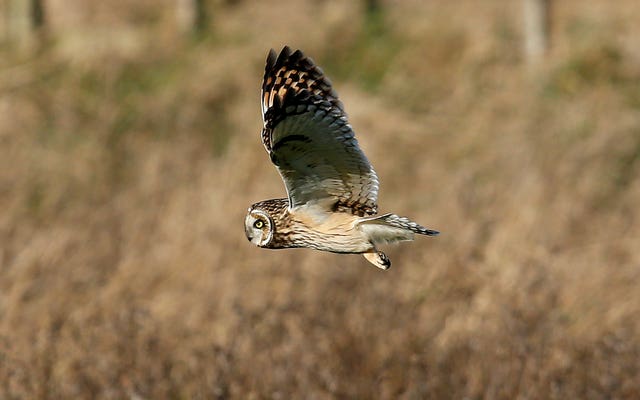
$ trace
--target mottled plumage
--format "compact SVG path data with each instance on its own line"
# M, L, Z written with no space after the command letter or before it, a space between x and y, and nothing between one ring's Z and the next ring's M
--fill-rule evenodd
M412 240L415 233L435 236L438 232L427 229L405 218L390 214L377 216L378 177L359 146L337 94L319 67L299 50L292 53L289 47L284 47L278 56L272 49L267 58L261 98L264 125L261 136L263 144L284 181L289 198L262 201L251 206L245 220L245 229L248 239L258 246L269 248L305 247L340 253L363 253L370 262L383 269L390 268L390 260L376 248L376 244Z

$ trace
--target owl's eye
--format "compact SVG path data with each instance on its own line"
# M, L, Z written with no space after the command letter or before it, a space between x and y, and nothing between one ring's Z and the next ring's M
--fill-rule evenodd
M253 225L255 228L260 229L264 226L264 222L261 220L256 220Z

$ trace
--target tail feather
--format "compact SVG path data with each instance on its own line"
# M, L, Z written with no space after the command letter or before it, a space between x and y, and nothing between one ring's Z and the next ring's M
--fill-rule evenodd
M429 229L422 226L417 223L412 221L405 217L403 217L393 214L386 214L375 219L394 227L410 230L415 233L430 236L435 236L439 234L439 231Z
M438 231L432 230L424 227L406 218L393 214L385 214L385 215L368 218L361 221L360 226L363 231L369 234L369 236L374 243L392 243L400 241L404 241L413 240L415 233L423 235L432 236L439 235Z

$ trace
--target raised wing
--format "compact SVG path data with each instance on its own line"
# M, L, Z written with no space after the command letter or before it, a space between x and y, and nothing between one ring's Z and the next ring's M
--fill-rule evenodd
M291 208L314 202L335 211L347 211L360 216L376 214L377 210L378 179L371 165L359 147L340 100L320 68L299 50L292 53L289 47L285 46L277 57L273 48L268 55L262 89L262 109L264 125L261 140L285 182Z

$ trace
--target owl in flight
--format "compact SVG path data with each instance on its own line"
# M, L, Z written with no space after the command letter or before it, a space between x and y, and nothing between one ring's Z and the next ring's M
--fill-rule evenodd
M273 249L305 247L338 253L361 253L369 262L384 270L390 268L391 260L375 245L413 240L415 234L433 236L439 234L405 218L392 214L377 215L378 179L371 165L359 147L340 100L322 70L299 50L294 52L286 45L278 56L273 49L268 53L261 94L263 123L262 142L284 181L288 198L266 200L252 205L245 219L245 230L248 240L260 247Z

